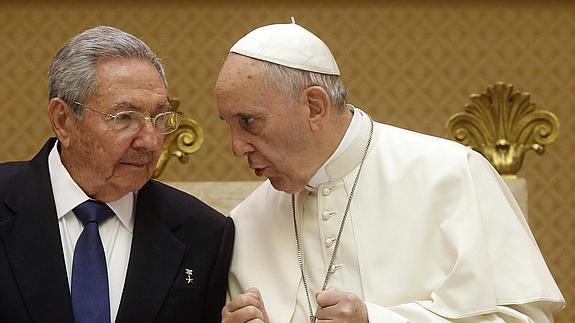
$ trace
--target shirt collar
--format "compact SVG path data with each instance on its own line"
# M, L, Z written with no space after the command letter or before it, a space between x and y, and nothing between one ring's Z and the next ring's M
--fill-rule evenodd
M361 126L361 118L363 114L362 111L352 106L353 117L340 143L334 153L328 159L318 170L310 180L306 186L306 189L310 191L316 190L318 186L322 184L331 181L326 168L328 164L342 155L344 152L351 144L357 135Z
M73 210L78 205L90 199L72 178L67 170L62 163L58 148L59 143L57 140L48 157L48 163L50 178L56 209L58 219L60 219L65 215ZM133 232L134 221L133 217L134 193L129 193L115 201L106 203L114 212L121 222L129 232Z

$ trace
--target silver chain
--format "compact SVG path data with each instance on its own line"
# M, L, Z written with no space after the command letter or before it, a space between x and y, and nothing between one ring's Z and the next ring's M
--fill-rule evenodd
M321 291L325 291L330 277L333 273L332 269L334 264L344 226L351 203L360 174L372 140L374 124L370 118L371 126L368 140L366 147L359 165L359 168L353 183L343 216L335 243L334 248L322 287ZM300 240L297 228L297 223L295 205L295 194L292 193L291 197L292 201L292 211L297 251L297 256L301 274L306 294L310 314L309 318L311 323L316 321L315 313L312 308L310 294L305 274L303 254L300 244Z

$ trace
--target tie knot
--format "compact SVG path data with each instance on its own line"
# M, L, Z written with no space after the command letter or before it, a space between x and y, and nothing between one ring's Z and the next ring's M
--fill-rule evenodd
M108 205L102 202L94 200L88 200L75 207L73 210L76 216L82 223L85 227L88 223L93 222L100 223L110 216L114 215L114 213L108 206Z

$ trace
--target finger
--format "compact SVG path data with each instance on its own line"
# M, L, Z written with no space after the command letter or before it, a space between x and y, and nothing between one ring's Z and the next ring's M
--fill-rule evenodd
M330 289L316 293L316 300L319 306L322 307L326 307L336 305L345 295L345 293L338 289Z
M337 287L327 287L326 289L318 292L316 292L315 296L317 300L318 293L319 294L326 291L339 291L343 292L343 290Z
M260 301L262 301L261 293L260 292L257 288L253 287L248 289L245 291L245 294L248 294L252 296Z
M316 313L316 317L320 320L333 320L338 321L340 320L356 322L368 322L367 308L361 299L355 294L343 292L338 292L337 296L340 300L335 304L330 306L320 307Z
M232 312L226 309L222 310L222 323L259 322L263 322L264 316L262 312L257 307L253 306L247 306L238 309Z
M260 292L257 288L250 288L245 292L247 293L254 296L255 297L259 300L259 305L258 307L262 312L264 316L264 320L269 321L267 318L267 312L266 312L264 300Z
M319 307L317 308L315 315L317 319L316 323L323 320L333 320L337 318L338 313L337 306L333 305L335 306Z
M247 295L248 294L249 294L258 299L259 303L258 307L259 309L262 313L264 322L270 322L265 306L264 300L259 289L253 287L246 290Z
M341 320L345 320L345 322L352 317L350 312L347 306L342 306L339 303L338 305L320 308L316 311L316 315L315 315L317 319L316 323L321 322L340 322ZM351 322L360 322L355 320Z
M256 308L260 308L261 304L260 303L260 299L252 293L248 292L243 294L238 295L231 300L224 308L229 312L233 312L237 310L245 307L252 306Z

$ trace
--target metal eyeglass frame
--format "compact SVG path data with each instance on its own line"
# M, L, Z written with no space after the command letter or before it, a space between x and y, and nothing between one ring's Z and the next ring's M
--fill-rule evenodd
M183 114L179 112L171 111L167 111L159 114L153 117L146 116L140 112L131 110L126 111L122 111L115 114L112 114L100 111L79 102L75 101L74 103L82 107L98 113L108 117L112 123L116 121L117 116L124 114L125 115L129 115L132 120L137 120L131 117L131 116L135 114L140 116L139 120L141 120L139 128L135 132L139 131L143 126L145 120L150 120L155 131L159 133L166 134L172 133L178 129L180 121L183 116ZM176 116L176 125L173 130L167 131L160 131L156 124L157 117L164 116L168 117L173 115ZM126 129L116 129L118 131L122 131Z

